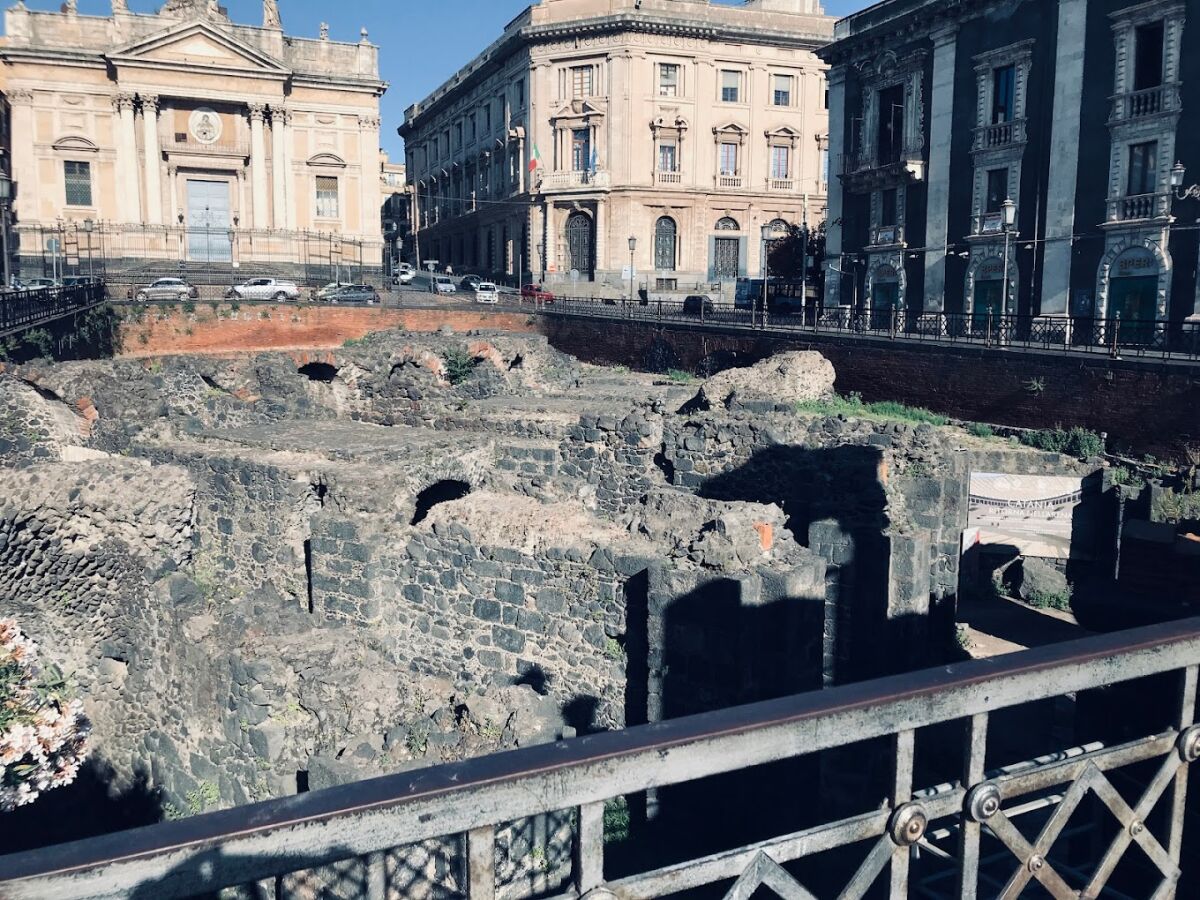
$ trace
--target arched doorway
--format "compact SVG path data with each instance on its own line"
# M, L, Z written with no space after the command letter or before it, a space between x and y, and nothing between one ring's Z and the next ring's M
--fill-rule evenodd
M588 215L582 212L575 212L568 218L566 230L570 268L578 271L583 278L592 279L594 270L594 232L592 220Z
M1159 314L1159 297L1160 265L1156 254L1146 246L1131 246L1119 253L1109 267L1106 317L1110 328L1119 328L1118 339L1123 342L1146 343L1152 339Z
M672 271L676 270L677 252L677 225L674 219L668 216L663 216L657 220L655 228L655 268L661 271Z
M871 281L871 327L875 329L888 329L893 321L893 312L900 307L900 291L899 274L894 266L887 264L882 264L873 271Z
M712 263L712 280L735 280L741 273L741 238L735 234L731 235L730 232L740 232L740 224L734 219L727 216L716 221L715 230L719 233L713 238Z

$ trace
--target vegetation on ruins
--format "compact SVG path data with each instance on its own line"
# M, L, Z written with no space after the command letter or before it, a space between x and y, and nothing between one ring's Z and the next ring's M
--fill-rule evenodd
M63 673L53 664L39 664L37 645L25 636L13 620L0 620L0 813L32 803L44 792L73 782L86 755L90 723L83 713L81 701L71 696Z
M1023 432L1018 437L1021 443L1036 449L1069 455L1085 460L1102 455L1105 451L1105 440L1096 433L1080 427L1073 427L1069 431L1057 426L1056 428Z
M469 378L477 363L466 351L460 348L450 348L442 353L442 360L445 366L445 375L450 384L457 385Z
M829 416L845 416L849 418L871 419L943 426L949 423L948 418L923 408L908 406L894 401L864 402L860 393L854 392L846 396L836 395L828 399L799 402L796 407L798 412Z

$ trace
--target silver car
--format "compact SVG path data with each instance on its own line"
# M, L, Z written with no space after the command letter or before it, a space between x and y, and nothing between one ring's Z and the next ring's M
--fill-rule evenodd
M268 278L260 278L251 280L232 288L227 294L227 298L236 299L290 301L295 301L299 299L300 293L298 286L293 282Z
M196 289L180 278L162 278L154 281L144 288L137 290L134 298L139 301L184 301L195 298L199 294Z

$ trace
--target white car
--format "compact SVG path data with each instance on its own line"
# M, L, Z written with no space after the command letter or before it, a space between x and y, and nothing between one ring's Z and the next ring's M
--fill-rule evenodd
M479 283L475 292L476 302L496 304L498 300L498 293L496 285L493 283L484 281Z
M59 282L51 278L37 277L28 279L23 282L23 288L26 290L38 290L51 289L59 287Z
M412 283L415 277L415 272L411 270L400 270L394 277L394 283L400 285L407 285Z
M267 278L259 278L250 280L231 289L227 294L227 298L234 299L266 300L285 301L295 301L299 299L300 293L298 286L293 282Z
M454 282L450 277L444 276L435 276L434 281L435 291L440 294L452 294L457 293L457 288Z

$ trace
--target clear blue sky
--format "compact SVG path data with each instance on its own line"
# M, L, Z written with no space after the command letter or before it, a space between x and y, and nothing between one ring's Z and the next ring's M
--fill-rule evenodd
M498 36L504 26L533 0L354 0L336 4L325 0L279 0L285 33L316 38L320 21L329 21L333 40L358 41L360 28L367 27L371 41L381 47L381 76L391 85L383 100L381 141L393 159L402 159L402 143L396 132L406 106L428 94ZM221 0L234 21L245 24L261 24L261 0ZM869 5L869 0L823 0L827 13L840 16ZM108 14L111 10L111 0L80 0L79 7L82 14ZM164 0L129 0L129 7L136 12L150 12L160 8ZM42 10L58 10L62 0L27 0L28 8ZM741 0L715 0L737 6ZM5 8L12 3L0 0Z

